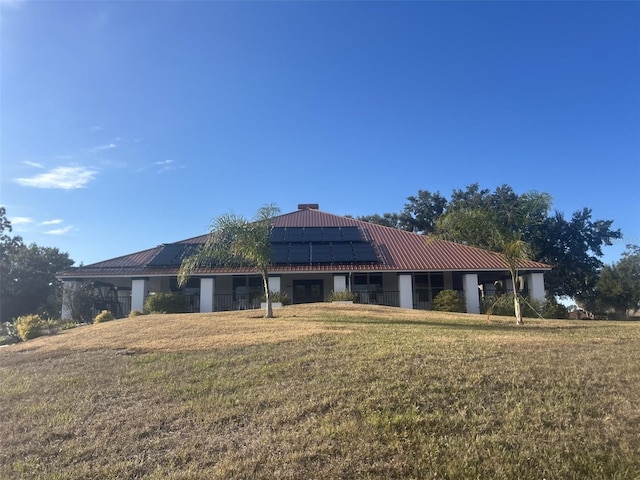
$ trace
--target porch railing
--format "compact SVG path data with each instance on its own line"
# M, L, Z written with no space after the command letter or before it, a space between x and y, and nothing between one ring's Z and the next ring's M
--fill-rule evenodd
M399 296L399 291L360 291L354 292L357 296L356 303L365 304L390 306L397 307L400 305Z

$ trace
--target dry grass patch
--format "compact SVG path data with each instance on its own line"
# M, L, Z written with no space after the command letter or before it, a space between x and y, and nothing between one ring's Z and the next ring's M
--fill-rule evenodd
M288 307L277 311L278 320L263 320L259 311L204 315L140 317L87 327L0 350L0 414L4 431L0 447L0 478L82 479L89 478L161 479L242 478L336 479L341 478L466 478L531 479L638 478L640 474L640 323L529 321L524 328L513 325L513 320L363 306L321 305Z

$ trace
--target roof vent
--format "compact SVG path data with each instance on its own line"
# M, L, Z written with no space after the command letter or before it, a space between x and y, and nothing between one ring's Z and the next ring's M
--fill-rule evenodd
M298 210L318 210L319 208L319 204L298 204Z

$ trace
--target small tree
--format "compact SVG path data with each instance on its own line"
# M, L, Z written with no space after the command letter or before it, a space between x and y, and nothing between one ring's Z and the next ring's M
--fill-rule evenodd
M518 238L516 238L504 243L503 254L511 276L513 289L513 297L516 322L519 325L523 325L522 311L521 309L518 291L518 275L519 265L521 261L529 258L530 252L530 248L527 243Z
M225 214L215 219L205 244L192 255L183 260L178 277L179 286L184 286L191 275L201 268L217 266L244 266L253 268L262 276L266 305L265 318L273 318L272 302L268 282L268 272L271 266L270 260L271 252L269 238L272 227L272 220L279 212L279 208L271 203L259 209L253 221L248 220L234 214Z

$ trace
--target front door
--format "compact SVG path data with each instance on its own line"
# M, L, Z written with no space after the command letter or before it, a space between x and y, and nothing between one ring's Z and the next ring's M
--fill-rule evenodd
M293 280L293 304L320 302L324 301L323 280Z

